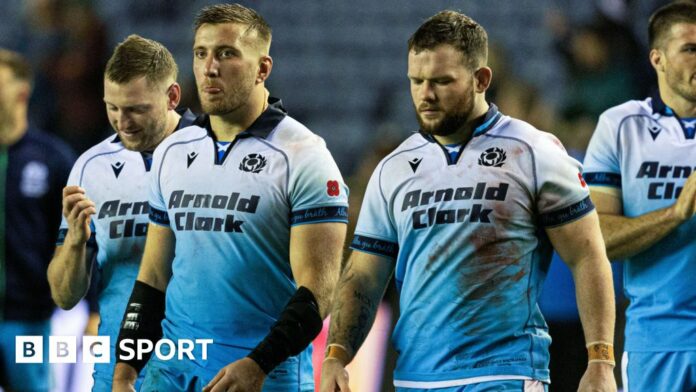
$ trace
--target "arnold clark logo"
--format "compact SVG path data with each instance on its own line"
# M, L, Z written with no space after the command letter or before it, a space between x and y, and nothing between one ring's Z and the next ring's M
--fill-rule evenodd
M111 359L109 336L82 336L82 348L78 347L76 336L49 336L46 348L44 336L15 336L15 363L43 363L45 359L44 352L48 350L48 363L76 363L78 350L81 350L82 356L81 361L85 363L108 363L117 361ZM131 339L125 339L120 342L120 347L123 352L120 359L125 360L142 359L144 355L151 353L159 359L166 361L175 358L181 361L185 357L191 360L198 359L207 361L207 353L208 345L213 344L213 339L181 339L174 341L167 339L161 339L155 344L148 340L142 339L135 341Z

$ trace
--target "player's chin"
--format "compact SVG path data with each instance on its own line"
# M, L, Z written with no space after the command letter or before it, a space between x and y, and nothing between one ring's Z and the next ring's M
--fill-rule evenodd
M142 152L140 151L145 151L147 148L147 144L145 140L132 141L121 139L122 143L127 150L135 151Z
M440 125L441 125L441 121L423 121L421 118L420 126L421 124L421 129L426 133L434 135L439 135Z
M202 103L201 105L203 112L212 115L224 115L232 111L227 105L221 104L216 102L214 103L207 102L209 103Z

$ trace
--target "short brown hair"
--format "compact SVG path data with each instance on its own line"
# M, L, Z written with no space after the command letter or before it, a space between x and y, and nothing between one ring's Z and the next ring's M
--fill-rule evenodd
M679 1L667 5L660 8L653 13L650 18L648 31L650 50L662 46L667 34L673 25L680 23L696 24L696 3L683 1Z
M196 31L204 24L213 24L236 23L248 26L246 33L255 31L260 40L267 44L271 43L272 33L271 28L264 18L258 13L252 9L246 7L236 3L234 4L218 4L205 7L197 13L194 23L194 31Z
M25 57L16 52L1 48L0 49L0 66L7 66L12 72L14 77L19 80L31 84L33 79L33 73L30 64Z
M106 64L105 76L108 80L120 84L126 83L144 76L151 83L159 83L165 81L170 78L176 80L178 72L178 67L172 55L166 47L156 41L133 34L129 36L122 42L117 45L111 57Z
M473 69L486 64L488 52L488 38L485 29L471 18L461 13L449 10L445 10L438 13L426 20L408 40L408 50L418 52L427 49L432 49L443 44L451 45L463 54L468 60L468 65Z

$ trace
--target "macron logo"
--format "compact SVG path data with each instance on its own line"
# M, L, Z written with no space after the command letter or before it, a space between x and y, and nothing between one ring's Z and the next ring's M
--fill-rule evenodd
M410 159L409 163L413 171L413 173L415 173L422 160L422 158L415 158L411 160Z
M125 162L115 162L117 163L112 163L111 166L115 175L116 178L118 178L120 173L122 170L125 164Z
M648 130L653 140L656 140L657 136L658 136L662 129L662 128L656 125L653 125L648 128Z
M188 169L198 155L198 153L196 152L190 152L187 156L187 167Z

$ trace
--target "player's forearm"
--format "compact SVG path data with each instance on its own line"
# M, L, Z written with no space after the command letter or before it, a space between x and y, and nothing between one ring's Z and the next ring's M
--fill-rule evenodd
M594 256L590 254L584 259L569 265L575 282L577 302L585 337L587 343L596 342L613 342L615 319L615 302L611 267L607 259L599 255Z
M58 247L48 267L47 275L52 297L55 303L60 307L64 309L70 309L76 305L86 294L89 287L90 271L86 258L87 252L85 244L71 244L67 242L62 246Z
M334 289L336 285L337 277L333 276L326 276L325 278L305 284L297 282L298 287L303 286L307 287L313 294L319 306L319 313L322 319L324 319L328 316L331 309L333 289Z
M175 242L174 234L169 228L150 223L147 236L137 280L142 282L160 291L165 292L172 273L172 263L174 258Z
M370 277L351 270L349 263L339 281L335 294L331 316L331 323L328 344L336 344L344 347L347 351L346 363L352 360L365 339L375 319L377 308L385 290L385 285L378 282L373 282Z
M619 260L630 257L647 249L662 239L683 222L670 208L665 208L632 218L611 214L600 214L600 224L606 247L608 257L612 260Z
M114 383L122 383L124 382L133 385L137 379L138 373L134 367L126 363L117 362L114 369L113 380Z
M296 226L291 229L290 260L292 271L298 287L303 286L312 292L319 307L319 313L322 319L326 318L331 310L334 290L339 277L346 232L346 225L342 223L332 222Z

